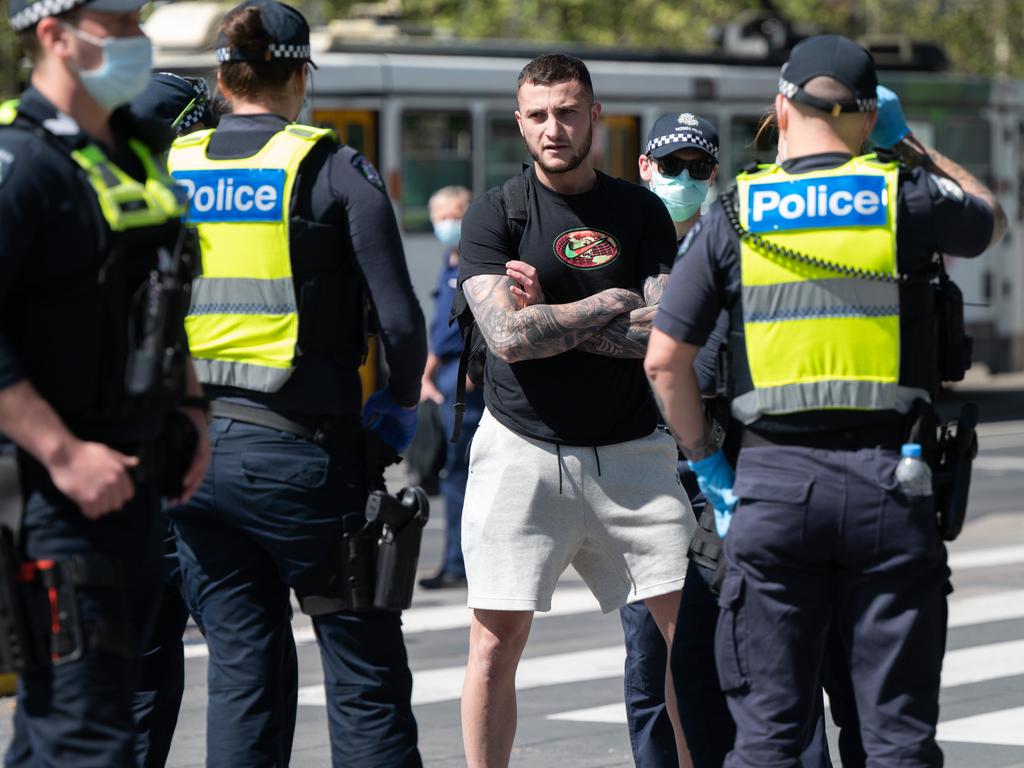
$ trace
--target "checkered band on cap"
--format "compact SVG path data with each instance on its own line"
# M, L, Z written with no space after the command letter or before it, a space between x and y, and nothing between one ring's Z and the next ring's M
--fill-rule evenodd
M709 154L717 161L719 157L719 148L703 137L690 132L679 133L662 136L651 140L646 144L645 154L649 154L656 148L670 144L683 143L694 145Z
M54 16L64 13L86 2L86 0L37 0L10 17L9 22L11 26L17 33L29 28L45 17Z
M269 47L272 58L299 59L303 59L307 60L311 58L311 50L310 45L278 44L273 44Z
M801 88L795 84L780 77L779 84L779 93L789 99L793 99ZM877 98L869 98L867 99L859 98L855 100L858 112L871 112L877 110Z
M787 98L793 99L800 87L780 77L778 87L780 93Z
M279 44L271 44L268 48L269 58L279 59L311 60L311 45ZM229 47L223 47L215 49L215 55L218 62L222 63L232 61L262 61L262 59L250 56Z

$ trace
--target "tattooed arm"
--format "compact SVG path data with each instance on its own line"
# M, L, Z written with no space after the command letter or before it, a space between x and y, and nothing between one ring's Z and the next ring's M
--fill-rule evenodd
M646 352L655 314L662 295L669 282L669 274L661 274L646 278L644 286L644 297L646 306L633 310L628 316L624 315L616 318L597 333L580 344L580 350L608 357L643 358Z
M550 357L577 347L618 316L643 306L643 299L632 291L616 288L608 289L579 301L560 305L536 304L517 310L511 277L496 275L475 275L462 284L468 304L491 352L507 363Z
M706 430L699 387L693 366L699 347L679 341L655 328L650 335L650 341L644 362L644 367L659 407L673 433L680 448L689 461L698 461L714 453L718 448L710 432Z

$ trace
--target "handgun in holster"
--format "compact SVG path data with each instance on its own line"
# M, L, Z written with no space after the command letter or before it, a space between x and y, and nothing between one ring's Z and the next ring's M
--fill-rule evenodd
M429 517L429 501L424 491L418 487L403 488L396 498L383 491L373 491L368 498L366 508L367 526L379 525L380 534L376 544L377 552L375 585L372 605L379 610L399 611L406 609L411 605L423 529Z

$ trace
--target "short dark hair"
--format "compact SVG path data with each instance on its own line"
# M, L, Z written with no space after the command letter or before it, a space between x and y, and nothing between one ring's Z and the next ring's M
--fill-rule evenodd
M23 52L31 64L35 65L42 57L42 47L37 36L37 23L17 33L18 39ZM80 17L81 5L54 17L73 25Z
M231 93L243 98L253 98L269 91L280 90L296 72L300 72L306 65L305 60L269 58L264 61L228 61L220 64L220 73L224 84ZM255 57L264 55L274 41L265 29L259 5L247 5L237 7L226 15L221 24L220 31L226 38L230 47Z
M516 90L516 95L525 83L547 86L568 81L575 81L579 83L593 101L594 91L590 74L584 62L577 57L561 53L554 53L540 56L529 62L519 74Z

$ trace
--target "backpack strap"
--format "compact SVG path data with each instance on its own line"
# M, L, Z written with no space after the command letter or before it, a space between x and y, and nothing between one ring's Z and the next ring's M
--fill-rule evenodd
M458 320L462 333L463 348L460 357L457 377L453 427L450 442L455 443L459 441L465 409L466 380L472 359L479 354L486 354L486 348L460 284L457 289L449 319L449 326ZM524 166L524 171L505 181L501 187L501 196L510 238L518 255L527 220L527 203L528 187L526 173L528 166Z

